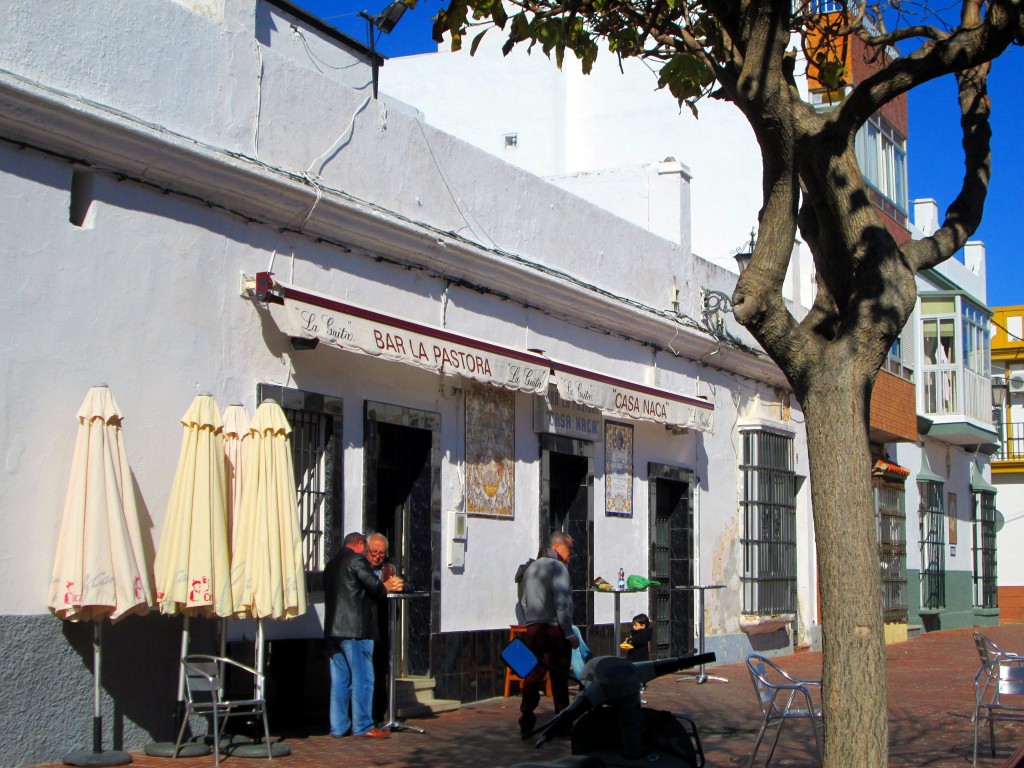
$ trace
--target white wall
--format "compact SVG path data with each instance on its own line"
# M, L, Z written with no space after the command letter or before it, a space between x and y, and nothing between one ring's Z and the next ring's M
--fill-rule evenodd
M381 76L381 92L411 104L422 111L427 122L539 175L552 176L632 166L644 166L671 158L684 164L692 174L692 250L704 259L731 266L731 253L747 241L761 204L760 157L753 134L740 113L730 105L711 100L700 103L698 120L685 107L682 111L668 91L656 91L657 76L636 59L623 62L623 74L613 56L602 51L591 75L583 76L576 61L567 56L561 72L545 56L527 54L521 47L502 57L496 31L489 34L474 58L467 51L431 53L388 60ZM504 149L504 135L517 133L517 147Z
M451 288L434 272L380 263L366 247L343 252L294 231L327 226L328 197L339 197L353 212L404 226L424 223L440 232L463 230L501 259L512 253L575 276L605 292L667 308L673 283L681 286L682 311L693 313L700 285L728 284L728 274L704 264L698 279L681 249L431 128L376 104L295 56L274 50L294 41L286 32L272 37L272 47L255 45L256 18L229 4L221 24L173 3L143 0L136 6L8 3L2 19L12 41L0 53L0 65L10 73L0 81L0 93L16 93L28 103L73 104L84 131L74 142L83 159L108 150L106 124L147 136L169 157L221 164L224 149L239 155L254 184L284 184L308 168L320 171L301 206L283 197L279 209L261 211L288 226L262 226L203 202L223 194L202 171L154 155L127 159L153 187L96 173L93 208L84 229L67 222L72 165L28 151L3 148L3 267L15 290L8 293L9 377L0 405L12 437L2 449L11 479L0 493L16 541L32 541L32 547L8 545L0 568L28 584L46 584L74 433L73 415L90 384L109 383L124 410L126 440L150 534L157 541L180 438L178 420L196 392L211 392L222 406L239 400L254 410L255 382L282 383L346 397L346 433L357 446L361 439L358 403L385 390L407 402L457 420L457 406L441 397L427 373L402 370L368 359L340 362L325 349L296 360L266 315L238 297L239 274L271 269L281 278L362 305L384 308L420 322L479 332L516 348L544 347L552 357L648 384L671 374L682 391L694 394L718 375L701 371L688 347L697 339L718 365L736 365L737 355L713 348L702 335L666 322L660 342L685 355L654 366L650 348L561 320L561 305L551 315L469 290ZM0 599L0 614L45 612L44 589L10 591ZM468 558L504 548L502 526L474 521ZM697 436L669 439L652 427L660 460L689 461ZM62 140L43 125L9 117L4 131L20 131L41 146ZM735 463L715 460L709 488L735 485ZM522 518L530 519L535 479L524 467ZM359 487L361 459L349 450L345 471L348 484ZM461 491L456 477L446 477L444 506L457 507ZM346 494L346 524L354 526L361 508L359 493ZM414 255L381 241L378 251L400 262ZM39 40L58 41L62 56L41 56ZM456 607L444 620L458 628L470 619ZM730 410L727 381L721 379L717 405ZM556 271L530 276L526 280L566 281ZM198 201L163 191L176 187L195 191ZM41 509L48 525L18 512ZM724 460L734 446L715 442ZM723 519L733 519L735 505L725 504ZM507 566L520 561L520 553L506 553ZM458 457L460 446L446 443L444 451ZM352 238L370 236L353 225Z

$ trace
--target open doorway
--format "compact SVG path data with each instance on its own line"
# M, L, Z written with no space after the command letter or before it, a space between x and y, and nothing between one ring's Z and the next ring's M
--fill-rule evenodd
M572 536L574 543L573 554L568 567L571 581L574 612L573 622L583 629L591 624L593 613L593 594L590 590L593 574L592 556L593 550L593 443L557 435L541 434L540 439L541 465L540 544L546 544L549 534L557 529Z
M648 467L649 491L650 547L649 559L651 578L660 582L662 586L649 589L649 613L654 631L652 646L652 658L668 658L682 655L693 651L694 625L694 591L676 588L694 585L694 524L690 500L693 477L692 471L652 462Z
M403 601L398 674L402 676L430 676L430 637L436 631L438 598L434 585L439 583L440 511L434 504L439 452L439 415L395 406L367 402L365 424L365 529L383 533L390 540L389 557L396 562L408 585L418 592L426 592L430 597Z

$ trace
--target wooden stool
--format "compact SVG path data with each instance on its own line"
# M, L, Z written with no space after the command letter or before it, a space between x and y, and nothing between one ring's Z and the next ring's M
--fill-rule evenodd
M517 683L521 689L521 683L523 678L519 677L510 667L506 666L504 690L504 698L510 697L510 689L512 683ZM509 633L509 643L519 635L525 635L527 630L526 626L520 625L511 625ZM545 689L546 695L551 698L551 683L549 674L545 673L545 680L546 684Z

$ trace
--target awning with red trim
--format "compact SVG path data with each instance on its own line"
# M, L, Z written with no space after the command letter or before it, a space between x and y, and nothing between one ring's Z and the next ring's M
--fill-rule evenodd
M605 413L623 418L655 422L669 426L688 428L708 432L713 430L713 404L701 398L689 396L632 383L606 375L581 369L562 363L553 361L555 381L561 398L583 405L594 407Z
M275 319L289 337L312 339L345 350L382 358L509 389L540 394L547 394L550 376L550 360L531 352L523 352L443 329L406 320L340 301L331 297L275 280L268 272L256 275L258 297L262 300L283 305L283 312L274 312Z
M903 482L909 475L911 471L895 463L883 460L877 460L872 469L872 476L881 477L887 480Z

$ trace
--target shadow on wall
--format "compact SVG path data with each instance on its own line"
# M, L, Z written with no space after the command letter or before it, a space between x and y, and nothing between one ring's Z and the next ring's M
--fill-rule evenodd
M0 671L5 685L0 701L0 720L4 725L4 765L28 765L55 761L68 752L92 749L93 695L93 624L65 622L48 614L29 616L0 616ZM102 689L103 749L137 749L154 740L171 740L173 733L182 620L152 613L146 616L130 616L117 624L103 623ZM210 652L214 647L215 622L198 619L192 622L195 652Z
M104 746L127 750L141 747L149 739L156 741L174 741L179 660L181 651L182 617L166 617L154 612L144 616L130 616L115 624L106 621L103 626L101 687L104 694ZM76 653L87 684L87 708L83 711L65 712L64 716L83 723L82 744L91 744L92 705L93 623L62 622L64 639ZM194 618L190 624L190 653L216 653L216 620Z

